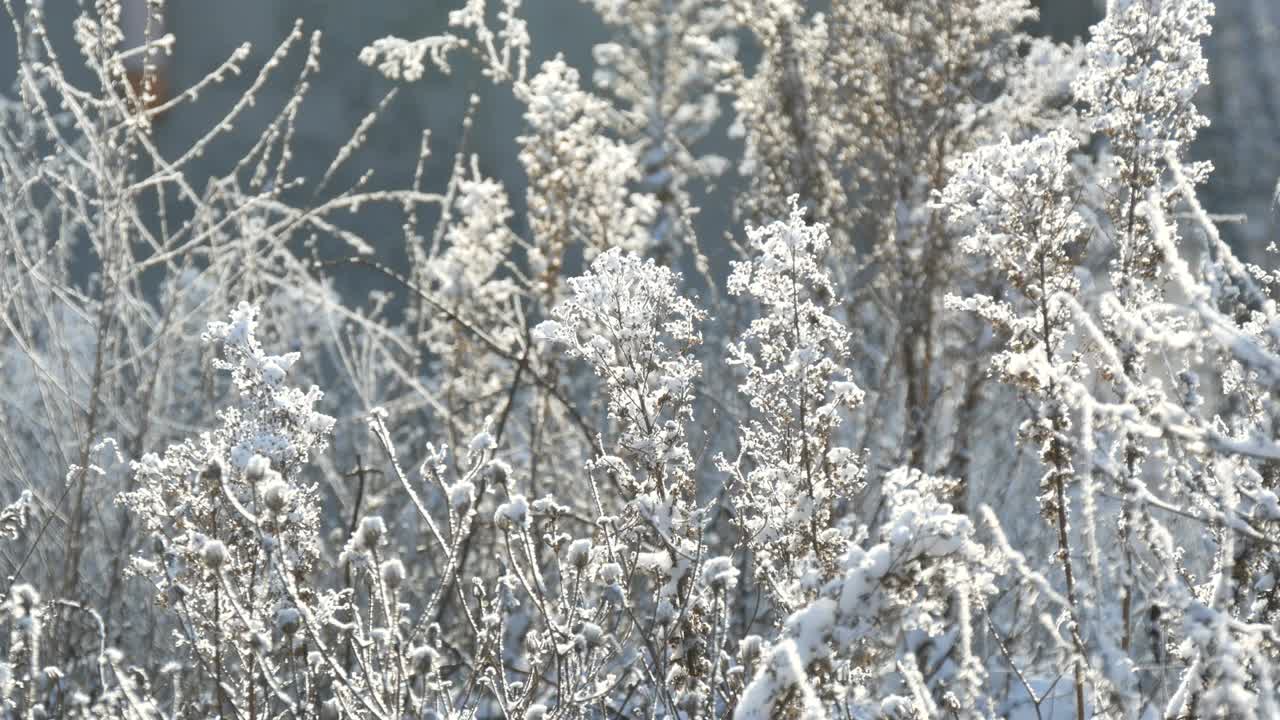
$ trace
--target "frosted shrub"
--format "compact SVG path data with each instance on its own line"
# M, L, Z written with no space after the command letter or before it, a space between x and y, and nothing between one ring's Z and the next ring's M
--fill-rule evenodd
M976 311L987 320L998 325L1010 335L1005 348L993 361L1006 379L1034 391L1052 391L1054 366L1061 364L1069 313L1061 298L1077 296L1080 285L1070 253L1086 238L1087 226L1074 201L1080 183L1068 159L1076 144L1071 136L1061 131L1015 144L1005 139L964 158L957 166L956 173L939 198L953 225L971 229L960 246L968 252L989 254L993 267L1007 277L1008 288L1016 292L1023 305L1015 306L1008 299L977 295L951 303Z
M159 102L154 95L158 57L173 50L173 36L158 37L144 48L121 47L121 3L106 1L85 7L73 30L77 45L61 55L38 2L4 6L19 47L16 83L0 101L0 291L4 299L0 359L3 466L0 481L9 500L30 489L39 509L10 570L57 599L99 610L113 644L138 640L141 648L153 639L143 586L124 581L122 568L138 548L150 543L133 515L114 508L113 497L134 488L130 462L177 442L212 419L203 408L211 392L200 336L210 318L224 317L245 298L269 310L265 328L306 352L309 369L326 365L336 355L333 329L355 314L336 304L331 281L311 274L307 257L294 253L319 231L340 239L342 246L358 252L369 248L334 221L361 202L400 201L414 209L429 196L409 190L327 192L321 177L308 184L292 172L292 142L299 105L318 66L319 38L294 27L256 68L243 45L194 85ZM87 613L58 605L48 663L65 673L50 703L67 701L72 678L101 679L96 662L69 662L98 655L103 634ZM152 123L238 75L252 75L242 96L203 125L211 129L185 146L162 151L152 133ZM268 115L246 154L213 162L214 176L197 182L191 168L212 146L240 127L268 81L282 79L286 65L294 75L295 93ZM296 208L294 191L305 184L313 204ZM136 60L141 60L142 82L127 82ZM161 3L150 2L145 16L161 14ZM338 148L335 168L351 148ZM345 383L332 392L340 397L351 390Z
M507 225L512 215L506 191L500 184L479 174L474 157L469 175L458 178L455 202L460 217L441 234L440 242L414 258L415 281L430 294L433 305L416 304L409 313L424 355L421 359L430 372L429 382L436 397L444 398L462 434L478 432L492 409L490 403L476 403L468 396L478 392L480 398L503 392L505 380L515 360L495 355L485 341L515 348L520 340L520 329L506 324L507 315L527 290L518 278L507 275L510 255L519 240Z
M1079 376L1079 359L1066 351L1071 318L1068 303L1080 288L1067 250L1083 238L1084 222L1075 207L1073 174L1067 158L1073 144L1071 136L1059 132L1014 145L1005 140L965 158L961 169L942 194L942 206L953 208L952 221L973 227L963 246L970 252L991 252L994 267L1006 275L1010 287L1020 295L1018 306L980 295L955 304L974 310L1008 333L1007 349L993 357L993 365L1005 380L1043 398L1036 417L1027 420L1019 430L1020 439L1039 448L1040 460L1046 471L1040 483L1040 509L1058 529L1057 559L1061 562L1068 596L1068 632L1075 641L1073 651L1085 654L1079 631L1077 576L1070 545L1068 489L1076 480L1073 462L1076 450L1071 431L1071 408L1064 386L1075 386ZM1084 659L1077 656L1074 677L1078 709L1083 712Z
M554 319L541 323L534 331L540 338L566 345L566 354L586 361L603 380L609 403L609 417L619 426L618 449L628 454L643 471L643 477L622 479L624 486L639 494L656 492L660 498L693 499L694 491L688 476L693 464L683 426L691 419L694 385L701 372L700 363L690 355L702 337L695 325L704 315L691 301L676 294L675 276L668 270L614 248L596 259L589 274L569 280L572 296L552 310Z
M1027 39L1018 28L1034 11L1022 0L911 1L902 3L854 0L832 3L828 12L812 12L804 2L741 3L740 22L764 54L759 64L735 78L735 131L744 135L744 152L738 170L747 188L735 201L745 219L763 225L788 213L787 198L796 193L814 221L825 223L832 240L827 265L839 287L837 303L859 349L850 365L869 395L861 415L881 429L865 436L873 460L888 467L904 460L925 470L970 473L966 466L973 460L967 431L975 418L993 410L987 403L985 357L994 350L978 327L942 310L943 297L959 287L978 289L991 285L990 273L958 252L957 237L931 209L932 194L946 184L953 159L1001 134L1018 135L1061 114L1061 71L1057 61L1044 68L1044 53L1023 53ZM973 356L972 364L940 359L960 351Z

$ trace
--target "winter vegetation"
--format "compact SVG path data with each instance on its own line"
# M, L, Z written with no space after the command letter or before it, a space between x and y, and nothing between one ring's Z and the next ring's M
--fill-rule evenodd
M380 39L354 58L322 55L320 35L298 24L260 67L243 47L194 86L158 92L155 68L177 40L124 43L120 0L87 1L73 29L78 56L58 52L38 1L2 0L20 48L17 83L0 94L0 710L2 718L512 720L623 718L1280 720L1280 275L1238 257L1200 197L1214 170L1191 146L1208 122L1195 105L1207 83L1211 0L1112 0L1087 41L1069 45L1028 36L1029 0L687 0L588 0L614 38L595 48L593 73L558 58L535 64L520 0L465 0L441 36ZM404 154L413 181L395 188L368 173L341 187L338 170L356 164L385 102L349 133L321 177L294 171L296 123L320 62L363 63L371 77L408 85L468 62L524 108L517 162L528 180L517 199L464 148L441 187L425 182L430 136ZM194 181L187 167L233 130L266 81L289 73L295 91L249 149L209 183ZM243 73L249 89L181 153L160 149L153 128L168 111ZM733 226L709 236L693 222L721 184L733 187ZM375 207L401 217L399 236L363 237L348 220ZM358 272L394 287L353 299L334 280ZM732 158L703 149L714 133L734 138Z

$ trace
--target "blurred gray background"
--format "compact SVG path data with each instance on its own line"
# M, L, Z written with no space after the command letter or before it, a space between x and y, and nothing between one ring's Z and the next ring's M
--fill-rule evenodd
M175 153L206 132L239 97L260 64L292 28L295 18L304 18L304 30L323 32L322 70L313 83L297 127L295 173L317 178L358 122L381 100L392 84L354 58L372 40L391 35L413 38L444 31L448 13L462 3L458 0L168 0L167 23L178 42L168 70L171 87L186 88L218 65L243 41L253 43L248 74L213 89L165 117L155 132L161 147ZM1280 4L1277 0L1219 0L1214 33L1208 45L1213 82L1199 102L1214 123L1203 135L1196 156L1213 160L1218 169L1204 195L1211 213L1247 213L1250 222L1227 227L1228 237L1247 258L1263 262L1262 250L1274 237L1276 225L1271 200L1280 166ZM442 188L453 156L463 141L461 130L467 95L475 91L483 100L464 150L478 155L482 172L506 182L518 213L523 208L522 177L513 140L521 128L520 111L507 90L489 85L460 54L453 76L430 73L421 81L406 86L369 136L369 143L334 181L332 188L349 187L366 168L375 169L374 187L404 187L410 181L422 128L432 130L432 160L427 169L427 189ZM560 52L591 81L591 47L608 36L592 11L577 0L527 0L524 10L533 39L533 67ZM300 47L232 133L192 165L193 186L203 187L205 177L226 172L235 158L261 136L262 129L289 96L305 47ZM1098 16L1097 3L1086 0L1041 0L1041 18L1034 31L1063 40L1084 37ZM377 248L385 261L397 263L401 243L398 214L368 208L351 221ZM727 174L699 222L711 253L727 221L734 174ZM75 57L69 30L80 4L69 0L45 0L51 35L65 58ZM7 22L0 32L0 87L10 94L15 63L13 32ZM733 156L729 140L712 138L712 149ZM363 289L365 280L345 278L346 290Z

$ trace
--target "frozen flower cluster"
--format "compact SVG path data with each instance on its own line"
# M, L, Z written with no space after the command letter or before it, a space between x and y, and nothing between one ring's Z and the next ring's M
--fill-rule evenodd
M1109 0L1106 18L1093 28L1084 66L1073 84L1074 95L1087 106L1086 115L1092 130L1106 134L1114 144L1113 152L1126 166L1122 173L1136 176L1135 181L1150 184L1162 161L1166 144L1171 143L1183 151L1208 121L1195 107L1192 99L1208 82L1208 67L1200 41L1209 34L1214 5L1207 0Z
M300 357L297 352L267 356L256 336L258 309L244 302L231 313L230 322L212 322L203 338L207 342L219 344L224 357L214 360L214 367L230 372L241 401L241 407L224 411L224 426L229 447L226 458L237 470L245 471L255 453L263 455L284 471L292 472L307 461L309 452L323 450L334 425L334 419L313 409L324 394L315 385L305 391L285 385L286 373Z
M614 111L604 100L581 88L579 73L559 57L543 64L539 72L525 84L515 86L517 96L526 106L525 117L529 130L518 139L521 146L520 160L530 181L527 196L530 223L536 242L531 251L530 270L546 285L554 285L552 278L560 272L567 246L582 243L588 261L601 251L614 246L642 252L650 243L647 231L658 210L654 197L636 191L635 185L642 179L641 167L633 152L623 143L606 135Z
M901 704L927 717L938 713L930 694L908 681L905 696L883 695L875 684L884 677L876 665L895 662L898 643L915 630L939 637L949 609L979 603L995 591L993 570L1000 567L973 538L973 523L940 498L948 494L948 481L903 468L890 472L885 479L889 510L876 544L851 544L839 561L840 571L824 585L816 598L787 617L781 637L761 656L756 674L746 689L734 717L740 720L775 717L781 698L799 694L807 705L821 707L832 690L826 678L850 676L849 662L860 666L853 685L842 689L851 706L873 714L883 707ZM949 681L968 696L955 709L982 714L973 703L981 697L986 672L973 655L972 638L959 636L961 671ZM804 668L822 667L819 675L810 675Z
M751 260L736 264L728 282L729 292L760 304L760 314L745 330L740 341L729 347L729 363L742 369L741 389L755 415L742 429L740 457L734 463L722 458L720 466L736 476L739 520L757 555L757 571L777 602L788 608L805 596L802 586L810 586L844 549L846 537L837 526L843 504L854 498L863 475L861 454L841 444L838 432L844 414L860 405L864 394L843 367L848 355L849 331L830 313L833 286L820 261L829 241L823 224L808 224L795 196L789 218L748 232L755 254ZM779 497L793 498L791 503L777 503Z
M447 72L449 68L448 54L462 45L460 40L451 36L441 36L411 41L394 37L388 37L377 40L361 51L359 58L362 63L374 67L387 78L394 80L416 81L422 78L426 72L428 59L437 67Z
M504 187L495 181L481 176L475 167L473 158L472 177L463 179L459 183L456 205L459 220L443 235L448 247L428 265L440 296L455 300L465 297L477 302L480 294L492 296L491 303L498 310L511 293L510 282L502 282L499 273L508 258L514 235L507 225L513 216Z
M538 325L533 331L538 338L564 345L567 355L585 360L603 380L609 401L609 415L619 425L618 447L643 467L657 487L643 488L650 491L691 493L687 478L663 476L674 471L682 476L691 471L693 463L683 425L691 419L695 385L702 368L691 352L702 340L697 324L705 314L677 291L677 275L651 261L615 248L595 258L589 273L569 280L570 297L553 309L553 318Z
M1153 192L1167 213L1178 200L1179 191L1166 183L1170 155L1182 166L1181 171L1192 184L1203 182L1211 168L1210 162L1189 163L1190 146L1209 121L1195 106L1193 99L1208 82L1208 68L1200 41L1209 34L1214 7L1206 0L1163 2L1116 0L1109 5L1107 17L1099 24L1086 49L1084 66L1072 86L1076 96L1086 106L1082 116L1090 129L1107 137L1111 174L1102 180L1109 197L1107 208L1117 247L1112 282L1117 285L1122 300L1149 302L1160 298L1159 282L1140 286L1131 279L1138 274L1155 278L1161 274L1162 250L1149 241L1152 232L1139 208Z
M699 151L699 144L708 137L721 114L721 87L737 70L737 23L731 6L697 0L647 0L623 4L610 0L595 0L591 3L613 34L612 41L595 45L592 53L597 65L593 81L616 98L623 113L623 133L637 155L643 175L640 187L660 200L660 209L650 230L655 244L664 259L673 260L683 248L691 246L692 254L699 257L696 238L689 237L694 209L690 184L716 178L726 169L727 159Z
M1015 144L1007 138L960 159L950 182L940 194L939 204L953 225L968 230L960 245L966 252L985 255L1027 305L1037 308L1036 314L1024 317L1004 298L975 295L952 304L975 311L1010 334L1007 349L994 360L1007 378L1035 390L1049 383L1047 370L1063 347L1068 313L1061 296L1075 296L1080 289L1073 259L1087 237L1088 227L1077 206L1079 178L1070 158L1078 145L1069 133L1058 131Z
M496 31L488 24L486 0L467 0L463 7L448 13L448 25L457 31L412 40L391 36L376 40L360 52L359 61L375 68L388 79L413 82L422 79L429 65L447 74L451 72L449 57L452 52L468 49L477 54L486 74L496 80L520 79L524 77L530 42L526 24L518 12L521 0L503 0L501 9L496 13L500 26Z

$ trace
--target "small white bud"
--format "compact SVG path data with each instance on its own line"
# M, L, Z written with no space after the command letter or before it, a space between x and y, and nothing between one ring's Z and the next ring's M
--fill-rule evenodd
M380 572L383 583L391 590L396 590L401 586L405 578L405 568L402 562L397 558L391 558L382 563Z
M265 505L273 512L278 514L284 511L287 504L290 491L289 487L280 474L273 471L267 474L268 479L262 492Z
M357 547L368 550L376 548L386 533L386 523L380 516L368 516L363 518L357 531L356 542Z
M247 463L245 471L247 480L251 482L255 483L263 479L266 473L270 468L270 461L265 456L258 454L254 454Z
M284 635L293 635L297 630L300 623L300 615L297 609L289 607L279 609L276 613L275 622L277 627Z
M577 539L570 544L567 555L569 563L576 569L581 570L589 564L592 545L591 541L587 539Z
M601 566L598 572L598 577L603 584L610 585L616 584L621 578L623 574L622 568L618 563L610 562Z
M516 495L511 497L509 501L500 505L495 513L494 522L499 528L506 529L513 527L528 528L530 523L529 506L526 498L522 495Z
M227 548L223 542L216 540L212 540L205 543L202 550L202 556L205 563L215 570L220 569L226 562L228 555Z
M262 376L264 381L268 386L277 387L284 381L286 374L284 370L276 362L268 361L262 365Z

